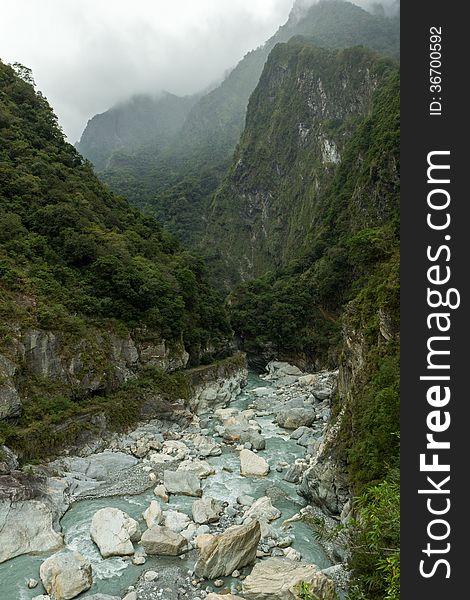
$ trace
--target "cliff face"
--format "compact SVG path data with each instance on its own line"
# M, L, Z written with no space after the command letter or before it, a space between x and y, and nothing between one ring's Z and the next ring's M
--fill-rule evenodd
M297 39L285 44L280 44L272 51L259 83L250 100L245 128L229 175L216 194L212 203L206 240L216 256L220 256L231 281L252 279L297 257L308 245L308 236L320 223L322 200L338 169L345 146L361 120L370 109L373 93L387 75L387 63L368 50L358 48L335 52L317 48Z

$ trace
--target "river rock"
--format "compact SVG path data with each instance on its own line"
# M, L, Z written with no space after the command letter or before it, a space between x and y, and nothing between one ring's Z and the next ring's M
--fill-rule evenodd
M209 437L197 434L192 438L192 442L199 456L203 457L216 456L221 455L222 451L220 445L216 441Z
M255 431L250 430L246 431L242 431L240 435L240 443L250 443L252 447L257 450L264 450L266 445L264 437L259 433Z
M210 497L206 497L193 501L192 510L193 520L199 524L213 523L219 520L222 509L221 504L216 500Z
M161 507L158 501L152 500L148 508L142 513L142 517L143 517L146 523L148 528L151 528L155 524L159 525L161 523L163 516Z
M320 600L337 600L336 590L333 581L314 565L300 563L284 558L270 558L255 565L251 573L243 582L243 594L249 600L296 600L300 598L298 587L301 582L309 583L312 595Z
M166 489L164 485L160 485L156 486L153 493L165 503L169 502L169 497Z
M164 526L154 525L153 527L145 531L141 539L141 543L145 551L148 555L177 556L187 551L187 540L181 535Z
M45 588L49 595L53 596L55 600L69 600L76 597L82 592L90 589L92 582L92 571L90 562L83 557L80 553L68 550L64 550L51 556L42 563L40 567L40 578Z
M186 471L170 471L164 470L164 483L165 487L170 494L200 497L202 494L201 486L199 477L195 473Z
M194 459L196 460L183 460L178 467L177 471L181 471L192 472L196 474L200 479L204 479L215 473L215 468L210 465L207 461Z
M106 452L97 453L85 458L78 457L62 459L62 462L67 471L73 476L75 474L84 474L87 478L99 481L104 481L108 479L115 473L121 470L134 466L138 463L138 459L130 455L123 452L114 452L104 451Z
M195 572L196 576L214 580L216 578L230 575L234 570L239 570L243 567L255 563L257 547L261 536L260 526L257 520L245 525L229 527L224 533L214 537L202 546L199 557L195 566Z
M315 420L316 414L314 409L309 407L290 408L282 410L277 414L276 421L281 427L288 429L293 429L295 430L302 426L310 427Z
M164 526L174 532L179 533L183 531L189 524L190 520L189 516L187 514L172 510L164 512Z
M97 511L93 516L90 529L90 535L92 539L98 547L103 558L107 558L113 556L129 556L135 553L132 541L137 541L140 537L140 530L138 522L130 517L128 514L116 508L104 508Z
M247 449L243 449L240 453L240 471L241 475L248 476L264 476L268 474L270 469L268 462L262 457Z
M286 473L282 477L284 481L291 483L299 483L302 477L302 475L306 467L303 463L294 463L287 469Z
M272 505L270 498L266 496L258 498L245 513L245 517L246 519L263 521L268 522L278 519L281 515L281 511Z
M318 377L314 374L309 374L299 377L298 382L301 386L307 387L311 386L316 382L317 378Z

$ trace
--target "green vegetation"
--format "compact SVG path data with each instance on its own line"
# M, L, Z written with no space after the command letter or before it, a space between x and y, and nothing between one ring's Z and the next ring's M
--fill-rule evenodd
M0 64L0 271L2 276L0 310L2 321L76 333L85 329L90 321L106 326L107 320L117 321L116 327L133 328L144 326L158 337L177 341L182 339L196 363L201 349L211 344L220 349L231 332L218 296L208 284L204 266L201 260L180 249L177 242L152 218L144 216L102 185L74 148L65 142L54 115L45 98L28 83L19 78L11 67Z

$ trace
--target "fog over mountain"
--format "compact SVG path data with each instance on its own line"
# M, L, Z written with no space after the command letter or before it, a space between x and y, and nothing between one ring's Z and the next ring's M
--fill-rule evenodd
M286 21L294 0L152 0L137 0L131 4L122 0L82 0L78 3L55 0L5 0L2 5L2 22L0 40L0 57L6 62L20 62L32 69L38 88L42 90L56 110L61 124L70 141L75 142L79 138L88 119L135 94L158 94L164 90L180 95L193 94L215 84L250 50L263 43ZM379 3L366 0L357 0L356 4L368 8ZM313 0L296 0L299 7L305 9ZM397 3L392 0L387 0L387 7Z

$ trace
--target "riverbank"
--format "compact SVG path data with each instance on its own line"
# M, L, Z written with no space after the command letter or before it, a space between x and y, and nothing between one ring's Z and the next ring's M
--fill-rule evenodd
M101 451L82 456L64 456L44 467L35 469L38 476L62 482L70 508L59 521L66 547L80 552L92 566L93 580L89 593L104 593L128 600L158 598L198 600L211 593L230 590L247 598L257 598L256 581L266 574L250 575L252 562L226 573L227 562L239 560L233 548L219 560L222 575L215 575L212 556L209 571L204 565L204 542L214 544L235 526L243 528L256 521L260 526L259 539L249 537L257 564L270 566L269 559L283 560L284 566L316 564L314 581L329 582L320 572L331 567L339 558L327 554L316 541L313 531L301 516L306 503L297 493L297 486L322 443L329 416L329 399L334 391L336 373L304 375L294 367L273 363L264 380L251 374L249 384L241 394L234 383L216 387L203 385L199 413L185 423L172 423L154 419L125 434L113 434ZM98 510L118 509L137 521L141 530L150 529L141 514L150 508L158 513L159 527L183 538L181 558L150 554L144 538L133 545L132 555L104 559L90 537L90 524ZM0 565L13 598L29 599L39 595L40 585L31 591L27 588L24 577L38 580L38 569L45 557L22 556ZM299 577L311 577L313 573L301 571ZM194 505L198 498L203 498L199 509ZM322 598L331 597L329 586ZM221 398L228 388L235 392ZM282 571L282 564L276 564L276 572ZM270 597L277 598L274 588Z

